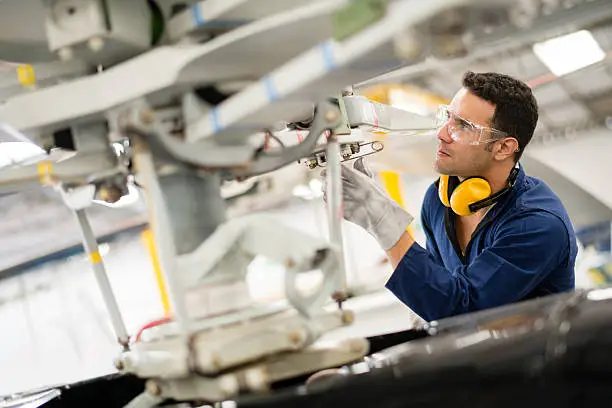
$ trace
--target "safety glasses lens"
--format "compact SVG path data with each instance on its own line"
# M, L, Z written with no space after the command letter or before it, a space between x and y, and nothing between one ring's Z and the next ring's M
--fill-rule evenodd
M436 126L438 129L444 126L448 121L450 117L450 113L448 109L448 106L444 105L440 105L436 113Z

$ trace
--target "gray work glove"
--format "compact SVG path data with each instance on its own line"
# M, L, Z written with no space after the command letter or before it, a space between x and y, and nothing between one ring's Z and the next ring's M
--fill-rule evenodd
M381 188L372 178L372 174L366 167L362 157L354 161L353 168L342 164L343 215L346 220L362 227L377 240L382 249L388 250L395 245L411 223L414 217L406 211ZM323 177L323 186L324 200L327 201L327 185ZM324 178L326 170L321 174Z

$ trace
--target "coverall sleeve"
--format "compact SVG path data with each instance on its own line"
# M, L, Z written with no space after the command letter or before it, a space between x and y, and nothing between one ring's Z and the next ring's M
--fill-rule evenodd
M519 301L547 276L553 269L567 261L569 250L569 239L568 232L563 222L554 215L546 212L533 212L517 216L501 225L495 233L493 243L481 253L468 265L464 265L448 271L436 256L415 243L406 253L385 286L391 291L404 303L423 318L429 321Z

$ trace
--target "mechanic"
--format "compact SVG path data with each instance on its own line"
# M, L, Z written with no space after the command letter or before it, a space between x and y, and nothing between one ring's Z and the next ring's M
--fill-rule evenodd
M561 201L543 181L526 175L518 160L533 136L538 118L538 106L530 88L524 83L504 74L466 72L463 78L463 86L448 105L441 106L438 111L438 145L435 166L440 178L427 189L421 212L422 225L426 236L426 250L419 245L406 230L414 219L379 187L361 158L351 167L342 165L344 218L362 227L375 237L386 253L395 270L385 286L423 319L430 321L574 289L574 268L577 246L572 225Z

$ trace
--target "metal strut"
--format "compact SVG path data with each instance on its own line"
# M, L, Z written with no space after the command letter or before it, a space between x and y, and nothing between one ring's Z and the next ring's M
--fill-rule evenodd
M129 337L115 297L113 293L103 261L98 249L98 244L95 235L94 235L84 209L77 209L75 214L79 224L83 240L83 244L85 251L88 255L99 287L106 307L109 313L116 336L119 342L125 350L129 350Z

